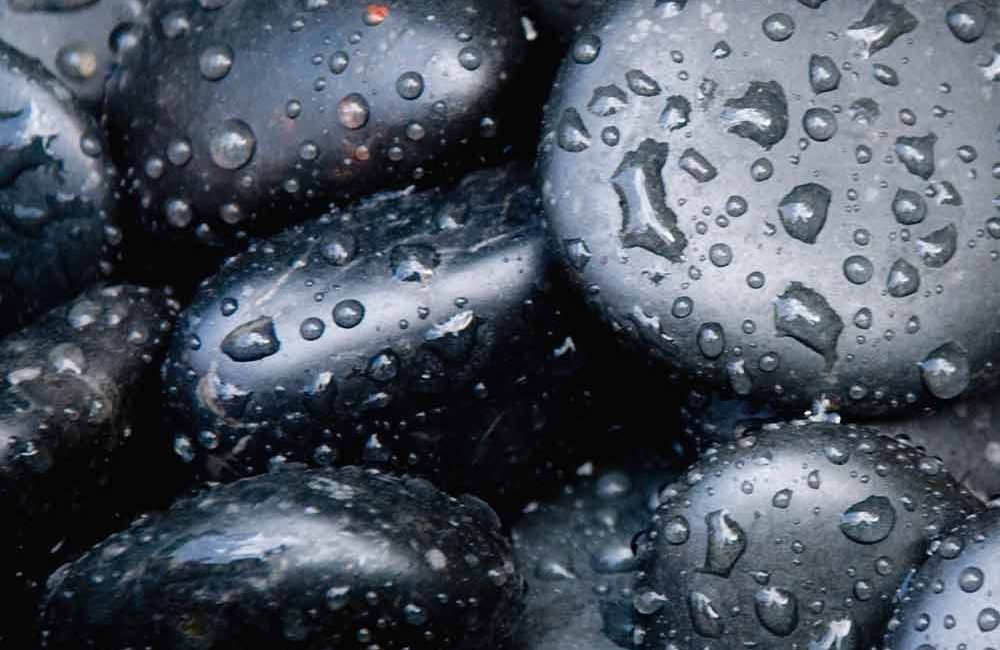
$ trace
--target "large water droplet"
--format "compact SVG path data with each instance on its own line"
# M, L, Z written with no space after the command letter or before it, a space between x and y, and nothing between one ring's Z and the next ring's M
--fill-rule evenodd
M625 248L639 247L673 261L680 261L687 244L687 238L678 227L676 214L666 205L666 191L662 178L662 170L667 160L669 149L668 144L645 139L636 151L627 152L611 180L620 202L623 218L620 234L622 244Z
M957 242L958 232L955 224L950 224L933 232L917 241L917 251L926 266L932 268L940 268L949 262L957 251Z
M718 358L725 351L725 339L723 327L718 323L705 323L699 328L697 336L697 342L699 349L704 356L710 359Z
M280 348L280 343L275 332L273 319L265 315L234 328L221 342L221 350L235 362L250 362L262 359L275 354Z
M888 497L873 495L855 504L842 514L839 527L843 534L852 541L863 544L872 544L883 541L892 533L896 520L896 513Z
M809 66L809 73L810 83L813 90L816 94L827 92L834 90L838 87L841 80L841 73L833 59L827 56L814 54L810 57Z
M779 212L781 221L787 233L793 238L806 243L814 244L826 222L832 193L824 186L814 183L809 183L797 186L783 198L779 204Z
M342 328L349 329L355 327L361 323L364 318L365 312L364 306L359 301L352 299L347 299L339 302L333 307L332 316L335 324Z
M899 223L905 225L914 225L920 223L925 219L927 212L927 206L925 200L919 193L903 189L899 189L895 195L892 202L892 210L894 215Z
M897 138L894 149L897 156L909 172L926 180L932 176L935 170L935 160L934 147L938 137L932 132L925 136L901 136Z
M773 634L780 637L788 636L795 630L798 624L798 605L796 596L791 591L775 587L768 587L757 592L754 597L755 611L759 620L764 627Z
M703 155L693 148L688 148L682 154L678 162L679 167L701 183L707 182L713 179L717 176L717 170Z
M924 384L930 393L940 399L952 399L961 395L968 388L971 377L971 371L967 352L965 348L956 342L949 342L932 351L920 364L921 376Z
M867 257L857 255L846 258L843 267L844 275L851 283L860 285L866 283L872 278L874 271L874 267L871 261Z
M823 356L829 369L837 359L836 347L844 326L842 319L821 294L797 282L792 282L774 303L775 328L779 335L791 337Z
M741 97L730 99L725 102L721 120L726 131L751 140L765 149L769 149L785 137L788 127L788 106L783 87L776 81L761 82L751 81L745 94Z
M83 82L93 78L97 72L99 65L97 56L86 43L70 43L65 45L58 51L55 59L56 67L61 74L75 81Z
M762 24L763 31L767 37L773 41L778 42L784 41L791 37L795 30L795 22L788 14L782 13L775 13L766 17Z
M339 122L346 128L352 130L362 129L368 122L370 115L370 108L366 99L360 93L351 93L341 99L338 104L337 109L337 114Z
M209 149L212 160L218 167L228 170L236 170L247 164L253 156L256 146L256 139L253 132L247 123L238 119L228 119L220 127L210 131Z
M205 49L199 58L199 68L202 75L206 80L213 81L217 81L222 79L227 76L233 66L234 56L232 49L228 46L222 45L220 46L212 46Z
M396 84L397 93L404 99L410 100L414 100L418 98L422 95L425 86L423 77L417 72L412 71L404 73L398 77Z
M866 55L871 56L879 51L892 45L895 40L901 36L914 30L919 23L918 19L909 12L905 7L890 0L875 0L863 17L848 27L847 34L864 45Z
M435 269L440 263L441 259L439 254L433 247L423 244L412 244L410 245L400 245L393 248L390 254L390 261L394 278L398 281L427 283L433 278Z
M838 131L838 127L835 115L829 110L822 108L810 108L804 113L803 120L803 126L808 136L817 141L827 141L834 137Z
M691 104L686 98L680 95L673 95L667 98L665 107L662 112L659 118L659 122L660 126L670 131L674 131L683 128L689 124L691 111Z
M573 47L572 52L572 56L574 61L579 64L585 65L593 63L599 56L602 44L600 38L593 34L584 34L578 38Z
M946 14L946 21L952 33L960 40L967 43L973 42L982 37L986 30L989 20L989 16L986 9L981 2L974 0L966 0L951 7Z
M890 295L897 298L905 297L913 294L919 290L921 280L918 269L904 259L900 258L891 267L887 283L887 290Z
M587 149L591 142L591 136L577 110L573 108L568 108L563 111L557 127L557 141L560 148L567 152L578 153Z
M689 614L695 631L704 638L720 638L724 632L724 627L721 615L710 598L706 595L697 591L691 591L688 597Z
M738 523L731 518L727 510L723 509L709 513L705 517L708 535L705 561L702 571L723 577L728 577L737 562L746 550L747 544L746 534Z

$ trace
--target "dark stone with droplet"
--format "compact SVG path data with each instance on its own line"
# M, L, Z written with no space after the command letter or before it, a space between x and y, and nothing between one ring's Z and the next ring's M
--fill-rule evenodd
M635 538L642 564L631 593L657 592L668 605L650 613L634 611L634 623L642 632L639 648L661 650L680 639L727 648L756 643L819 649L875 647L890 618L899 586L922 564L933 541L950 526L984 509L981 503L922 451L870 429L821 423L773 424L728 443L713 444L683 477L659 491L659 504L648 532ZM707 526L692 526L688 537L679 538L671 533L679 516L685 521L707 521ZM779 489L795 494L783 507L774 507L772 500ZM707 572L706 566L713 553L728 572ZM856 598L857 581L864 579L867 599ZM851 602L849 613L833 603ZM830 460L829 448L845 454ZM822 610L812 604L816 600L824 603ZM822 594L811 586L822 585Z
M120 526L122 521L148 509L161 507L177 487L167 471L172 465L161 457L164 449L145 433L161 426L159 384L154 361L163 353L177 305L162 293L138 286L97 284L0 341L0 515L6 523L0 550L0 590L7 614L0 623L0 647L40 647L25 637L36 617L38 592L50 572Z
M198 647L233 648L253 646L287 647L290 642L307 646L440 648L442 638L459 647L497 647L506 641L522 608L525 582L515 568L511 548L496 514L478 498L451 498L424 480L364 472L358 468L308 470L298 467L222 486L178 502L163 514L141 518L129 528L110 537L74 563L62 566L50 579L43 615L47 648L110 647ZM483 615L471 618L453 602L479 602Z
M0 306L0 337L31 321L35 316L79 294L111 268L122 235L116 227L115 180L97 123L74 103L68 90L37 63L0 41L0 87L4 88L0 104ZM0 9L0 24L5 19Z
M892 624L888 627L882 646L888 648L982 648L995 647L1000 625L1000 607L996 599L996 585L1000 584L1000 565L996 560L1000 552L1000 509L994 508L966 520L944 534L941 543L932 548L928 559L912 579L903 584Z

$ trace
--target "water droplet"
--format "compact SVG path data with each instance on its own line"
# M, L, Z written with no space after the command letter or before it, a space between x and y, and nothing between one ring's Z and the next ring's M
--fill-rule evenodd
M700 183L708 182L717 176L717 169L701 154L693 148L688 148L682 154L678 162L679 167L690 175Z
M918 269L900 257L891 267L887 285L887 290L890 295L897 298L905 297L913 294L920 289L920 277Z
M439 254L433 247L423 244L411 244L409 245L399 245L393 248L390 254L390 263L394 278L398 281L427 283L433 278L435 269L440 263L441 259Z
M238 310L239 306L238 301L233 298L224 298L220 303L220 311L223 316L227 317L233 315Z
M192 462L195 456L194 446L189 437L182 435L176 435L173 441L173 452L186 463Z
M982 632L990 632L996 630L1000 624L1000 611L991 607L987 607L980 611L977 617L977 625Z
M876 80L886 86L894 87L899 85L899 78L897 72L890 66L882 64L875 64L873 67L873 75Z
M313 341L318 339L324 334L325 326L321 319L314 317L310 317L302 321L299 329L301 337L307 341Z
M217 81L222 79L228 75L234 63L234 54L231 48L222 44L221 46L212 46L205 49L199 58L199 67L201 74L206 80L213 81Z
M601 48L601 39L597 36L593 34L584 34L578 38L573 47L572 54L573 59L576 63L585 65L593 63L599 56Z
M827 56L813 54L810 58L809 65L809 73L810 83L814 93L818 94L834 90L839 86L841 79L841 73L833 59Z
M633 605L636 611L642 615L652 615L662 609L668 600L664 595L654 591L644 591L635 595L633 599Z
M788 106L783 87L776 81L761 82L751 81L745 94L741 97L730 99L725 102L721 120L726 131L751 140L767 150L782 140L788 132Z
M564 249L571 266L578 271L583 271L586 267L592 257L591 251L584 240L576 238L572 239L568 239L564 241Z
M57 52L55 60L56 67L61 74L77 82L83 82L93 78L97 73L99 65L97 56L86 43L75 42L65 45Z
M832 193L824 186L812 183L797 186L783 198L779 204L779 212L782 224L789 235L795 239L813 245L826 223Z
M761 182L766 181L772 177L774 170L773 165L769 159L765 158L759 158L751 164L750 173L754 181Z
M757 591L754 598L756 614L762 626L776 636L785 637L791 634L796 628L798 624L798 605L796 596L790 591L773 586Z
M339 611L348 605L350 601L350 586L333 586L328 589L326 593L326 607L331 611Z
M843 266L844 275L851 283L860 285L866 283L872 278L874 271L874 267L872 263L868 258L858 255L847 257Z
M803 119L803 126L807 134L813 139L817 141L827 141L834 137L838 131L838 127L835 115L831 111L821 108L810 108L805 113Z
M343 73L347 68L349 66L350 58L347 52L341 50L332 54L329 60L329 68L333 74L339 75Z
M686 98L680 95L673 95L667 98L665 107L662 112L659 118L659 123L661 127L670 131L674 131L683 128L689 124L691 112L691 104Z
M640 70L629 70L626 74L626 81L629 88L636 95L647 97L655 96L661 94L661 86L653 79Z
M720 638L724 630L722 618L711 599L707 595L693 590L689 595L688 600L689 612L693 627L698 634L707 638Z
M625 248L639 247L674 261L680 261L687 243L687 238L678 228L676 214L666 205L666 192L662 178L662 170L669 154L669 145L646 138L636 151L627 152L611 180L620 202L623 218L620 238Z
M852 120L858 123L868 125L873 125L877 120L882 112L879 106L872 98L861 98L851 103L848 108Z
M370 379L380 382L387 382L392 380L398 375L400 364L399 358L392 352L387 350L380 353L371 358L367 367L366 374Z
M682 319L687 317L693 312L694 304L692 300L684 295L674 300L672 307L672 315L676 318Z
M926 180L932 176L935 170L935 162L934 147L938 137L932 132L925 136L901 136L897 138L894 149L897 156L909 172Z
M234 329L224 338L220 346L222 351L232 360L238 362L250 362L259 360L275 354L280 348L280 343L275 332L273 319L269 317L261 316Z
M925 201L921 195L916 192L903 189L899 189L895 195L892 204L892 211L899 223L905 225L914 225L921 222L925 219L927 212L927 206Z
M350 93L339 101L337 108L337 114L339 122L346 128L352 130L356 130L365 126L368 122L370 114L370 108L366 99L360 93Z
M416 72L411 71L403 73L397 80L396 85L397 92L403 99L412 100L419 98L424 90L424 81L422 76Z
M917 251L926 266L930 268L941 268L951 260L957 250L957 242L958 232L955 224L950 224L933 232L917 241Z
M889 0L875 0L866 13L864 17L848 26L847 35L862 43L865 48L866 55L870 57L879 51L892 45L895 40L901 36L914 30L920 22L901 5Z
M629 100L627 93L615 84L596 87L587 106L588 111L597 116L602 117L607 117L615 114L627 107Z
M788 14L782 13L774 13L765 18L762 24L764 34L771 40L777 42L785 41L792 36L795 30L795 22Z
M590 146L591 136L583 122L579 112L573 108L568 108L563 111L557 127L557 141L560 148L571 153L578 153L584 151Z
M962 591L969 593L974 593L980 589L984 582L984 575L982 570L977 567L965 567L960 573L958 577L958 584Z
M847 538L855 542L863 544L872 544L883 541L892 533L896 520L896 513L888 497L873 495L851 506L841 517L840 529Z
M663 533L667 542L673 545L681 545L688 541L690 534L690 527L686 518L681 515L675 515L664 524Z
M722 40L717 42L712 49L712 57L718 60L727 58L732 54L732 49L726 41Z
M351 233L337 233L330 236L325 240L320 249L320 253L326 261L336 266L342 266L347 264L353 260L357 250L357 240Z
M171 164L177 167L181 167L187 164L192 159L192 148L190 142L183 138L173 139L167 146L166 151L167 158Z
M220 127L211 131L209 144L210 154L213 161L218 167L228 170L236 170L247 164L253 156L256 146L256 137L247 123L238 119L228 119Z
M772 498L772 506L781 509L789 508L794 492L790 489L785 488L775 493Z
M697 336L697 344L702 354L709 359L714 359L719 357L725 351L725 338L723 329L721 325L717 323L705 323L699 328Z
M471 71L477 70L482 65L482 55L480 49L474 46L466 46L459 51L458 58L459 64L465 69Z
M339 302L335 305L332 312L334 323L341 328L349 329L355 327L361 323L365 314L364 306L358 301L353 299L347 299Z
M170 198L165 201L164 209L167 221L172 226L176 228L183 228L190 224L193 218L193 213L191 207L185 200L177 198Z
M919 364L923 383L931 394L940 399L952 399L961 395L970 386L971 372L967 350L956 342L949 342L939 347L933 351Z
M986 30L989 20L986 9L981 2L974 0L966 0L951 7L946 14L946 20L949 27L954 36L963 42L972 43L982 37Z
M798 282L792 282L774 303L775 328L779 335L791 337L823 356L829 369L837 359L836 347L844 326L843 321L822 295Z
M749 273L746 280L748 286L753 289L760 289L764 287L766 283L766 278L764 274L758 271Z
M731 388L736 395L743 396L747 396L751 394L753 387L751 379L746 369L745 359L739 359L730 361L726 364L727 377Z
M727 510L723 509L709 513L705 517L708 534L705 563L702 571L723 577L728 577L737 562L746 550L747 544L746 535L741 527L735 520L731 518Z

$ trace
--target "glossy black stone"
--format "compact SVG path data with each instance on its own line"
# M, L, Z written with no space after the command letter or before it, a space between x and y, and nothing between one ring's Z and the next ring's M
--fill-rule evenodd
M140 42L147 26L145 7L148 0L94 0L83 2L59 0L44 1L26 0L4 0L0 5L0 39L26 54L39 60L70 89L81 104L97 113L103 100L105 81L112 67L123 54Z
M290 470L243 480L179 502L164 514L144 518L100 544L74 563L64 566L50 578L43 620L46 648L156 647L171 648L211 647L220 650L253 646L364 649L373 647L422 649L496 647L505 640L521 607L524 585L495 514L485 503L471 497L451 498L423 480L366 473L356 467L339 470Z
M95 286L0 343L0 513L7 524L0 549L0 590L11 607L0 628L0 642L14 646L30 622L35 586L69 553L89 545L115 528L108 520L119 509L128 508L133 496L124 484L126 474L118 466L118 460L130 455L138 440L153 438L148 430L139 430L147 403L143 396L155 391L155 369L169 332L174 305L160 293L131 285ZM158 489L147 474L140 500L147 504L157 499Z
M207 5L189 0L165 0L151 8L151 37L129 53L108 83L107 113L110 136L120 156L138 222L160 238L234 249L245 234L271 234L326 211L332 202L342 203L377 191L460 175L478 160L497 135L499 116L495 113L501 92L512 80L523 49L523 31L512 4L474 0L459 11L441 0L386 4L363 2L254 2L242 0Z
M524 170L507 167L472 174L455 187L381 195L254 245L247 252L229 261L219 274L205 283L181 318L163 372L169 408L175 416L174 449L206 478L217 480L263 472L273 463L295 461L319 464L377 462L423 472L441 464L474 477L477 453L506 441L490 438L531 416L529 411L502 401L516 395L532 403L552 386L533 379L572 373L577 363L576 343L553 317L539 199ZM444 423L458 413L467 413L460 435L447 435Z
M660 493L660 503L650 531L640 543L644 571L635 582L636 618L642 648L661 648L672 642L679 648L726 648L746 642L827 649L872 647L891 614L892 599L903 580L922 563L930 542L966 515L981 512L983 506L953 479L940 461L869 429L820 423L772 425L755 435L709 449L684 477Z
M930 556L922 568L905 584L900 603L888 627L888 632L881 647L887 650L912 650L918 648L994 648L1000 645L1000 603L997 596L1000 583L1000 509L993 508L977 516L968 518L934 545Z
M618 339L664 362L678 380L726 399L746 398L796 416L820 402L850 418L877 417L932 406L996 386L1000 365L1000 290L977 279L998 276L1000 226L994 209L1000 171L993 156L997 110L995 44L1000 37L996 3L901 3L890 0L845 3L762 1L737 10L706 0L690 0L682 10L651 2L616 2L580 34L565 59L549 103L539 166L555 251L562 259L572 283ZM892 66L899 85L888 87L878 80L873 65ZM637 89L628 82L640 75L647 80Z
M107 272L121 234L115 227L115 200L110 165L105 155L103 139L95 121L74 103L70 92L39 64L0 41L0 172L0 335L6 334L38 314L80 293Z

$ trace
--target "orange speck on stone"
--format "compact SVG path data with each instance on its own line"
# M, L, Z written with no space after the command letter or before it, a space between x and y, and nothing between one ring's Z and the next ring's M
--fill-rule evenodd
M388 17L390 10L387 5L375 4L369 4L366 9L364 20L365 24L372 26L379 25Z

